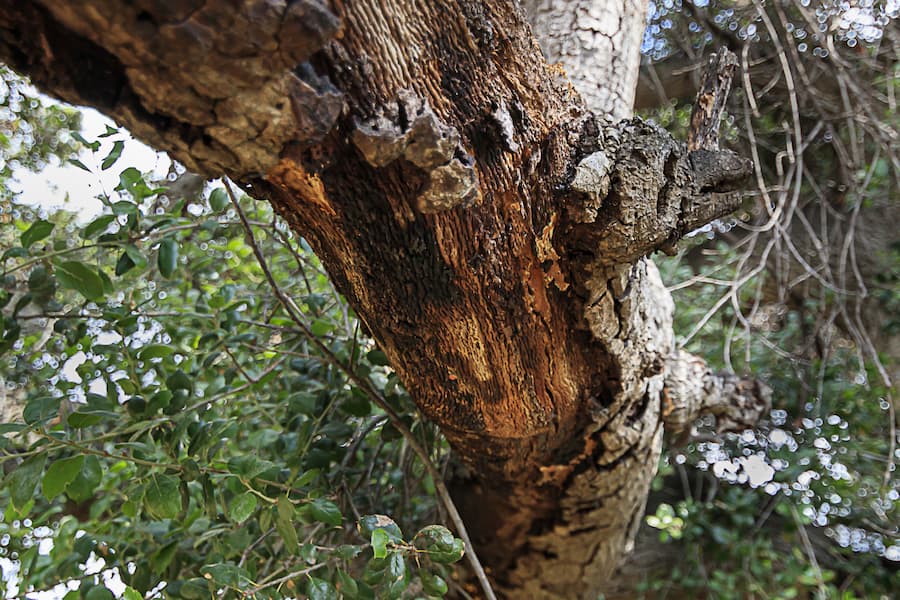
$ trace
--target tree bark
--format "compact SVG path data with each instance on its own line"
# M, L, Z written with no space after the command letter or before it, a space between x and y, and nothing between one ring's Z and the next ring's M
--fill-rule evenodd
M208 0L195 2L91 0L0 1L0 57L48 91L68 101L95 106L192 169L210 176L228 175L258 197L264 197L311 246L402 379L421 411L438 424L469 472L454 483L455 496L499 591L514 598L590 598L621 561L634 539L661 448L668 357L672 354L672 302L646 255L732 207L720 191L733 186L748 169L729 152L694 155L660 129L638 121L604 123L593 115L559 72L547 66L520 7L514 1L338 2L325 6L316 0ZM690 412L718 403L704 401L686 405ZM618 90L610 96L631 103Z

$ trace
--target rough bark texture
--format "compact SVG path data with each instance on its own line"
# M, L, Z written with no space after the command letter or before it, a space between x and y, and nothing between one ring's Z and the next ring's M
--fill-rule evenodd
M647 4L646 0L626 0L619 2L610 2L603 0L523 0L522 5L526 10L545 55L550 63L560 63L572 81L574 86L592 110L613 120L628 118L632 114L640 64L640 46L646 20Z
M192 2L91 0L0 1L0 57L64 100L96 106L190 167L211 176L225 174L243 183L251 193L268 198L294 229L306 237L407 386L422 412L438 424L470 472L455 484L456 496L500 590L516 598L592 598L632 544L661 447L667 357L672 353L672 304L652 263L642 257L729 208L715 192L733 186L747 167L726 153L689 154L665 132L637 121L601 126L564 79L546 65L519 6L515 2L433 1L334 2L329 8L314 0L209 0ZM620 117L631 96L616 81L631 67L610 60L611 113ZM604 16L601 36L617 39ZM628 4L624 12L642 17L644 8ZM618 57L616 45L595 51Z

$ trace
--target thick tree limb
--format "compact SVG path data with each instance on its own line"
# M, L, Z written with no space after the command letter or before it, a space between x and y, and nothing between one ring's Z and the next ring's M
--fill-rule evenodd
M227 174L264 198L309 242L395 368L422 412L438 424L473 476L455 485L456 498L473 533L482 535L495 578L511 596L534 598L591 598L631 545L661 449L665 357L672 353L672 303L646 253L720 213L724 204L712 195L739 177L742 165L716 170L724 155L689 155L659 129L634 121L601 131L595 118L543 60L518 5L511 1L393 0L335 3L329 11L313 0L204 0L172 13L168 2L95 0L0 1L0 56L31 75L37 85L72 102L93 104L190 167L212 175ZM569 189L584 158L601 151L611 158L596 190Z
M30 75L46 91L76 103L91 105L127 125L134 134L158 148L164 148L190 169L208 176L218 176L223 172L247 174L265 172L275 164L285 144L319 140L334 125L343 105L341 93L302 64L337 32L339 20L316 0L299 0L292 2L121 2L117 0L78 0L70 2L24 2L15 7L0 7L0 54L11 66Z

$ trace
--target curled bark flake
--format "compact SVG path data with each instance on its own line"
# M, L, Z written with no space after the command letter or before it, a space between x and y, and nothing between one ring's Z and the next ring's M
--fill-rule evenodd
M609 174L612 168L612 163L606 154L602 151L597 151L584 158L576 167L575 176L571 184L572 189L587 195L588 199L583 206L583 210L574 217L580 222L594 222L603 200L609 192L610 178Z
M459 206L470 206L479 195L478 180L473 158L463 148L458 131L441 120L424 99L417 97L408 91L403 91L396 104L387 107L371 119L358 123L352 134L352 141L368 163L376 167L385 167L402 158L425 172L429 178L416 199L416 208L423 213L431 213L446 210Z

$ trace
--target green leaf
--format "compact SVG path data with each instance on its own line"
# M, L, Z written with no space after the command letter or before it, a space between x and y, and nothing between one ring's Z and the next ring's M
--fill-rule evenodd
M193 383L189 377L180 369L170 375L166 380L166 386L172 391L181 390L185 390L188 392L192 392Z
M23 419L27 424L32 425L48 420L58 415L61 398L57 398L46 396L42 396L31 400L26 404L23 410Z
M42 481L42 490L45 497L50 500L62 493L65 489L77 476L81 472L84 461L84 455L76 456L55 461L50 465L45 474Z
M69 261L56 264L55 274L57 278L64 287L75 290L88 300L97 301L102 300L104 293L103 286L103 282L97 272L91 269L81 262L73 261Z
M86 594L84 594L84 600L115 600L115 597L109 589L102 585L96 585L88 590Z
M417 547L425 550L434 562L448 564L458 561L464 555L464 544L461 539L455 538L447 528L439 525L431 525L420 530L414 538L413 543Z
M298 392L288 397L287 402L292 412L296 412L307 415L313 415L316 413L317 401L317 395L309 392L304 391L302 392Z
M371 544L373 549L374 557L379 559L387 557L387 544L390 540L390 536L386 533L384 529L378 528L371 533Z
M337 585L337 591L339 591L343 597L352 599L357 597L359 593L358 584L349 574L339 568L336 573Z
M5 261L10 258L19 258L27 256L28 254L27 250L19 246L7 249L0 257L0 262Z
M375 514L361 516L358 524L358 528L361 534L366 537L370 536L376 529L383 529L391 541L397 542L401 542L403 537L402 533L398 525L391 519L385 515Z
M380 585L384 580L387 574L387 569L388 563L386 559L382 558L371 558L368 562L365 567L362 578L364 583L375 586Z
M77 159L69 159L68 162L73 165L89 173L91 173L91 171L84 163Z
M122 276L136 266L134 262L128 254L128 253L123 251L116 263L115 267L114 272L116 276Z
M54 224L45 220L38 220L29 227L21 236L21 246L27 249L35 243L49 236L55 226Z
M206 579L199 577L195 577L183 581L177 591L176 596L188 600L202 600L210 598L211 594L210 588ZM172 586L173 593L175 591L174 586Z
M124 147L124 142L120 140L113 143L113 147L101 163L101 170L108 170L120 157Z
M221 585L234 587L239 585L242 581L247 579L247 573L242 569L233 564L227 563L216 563L203 566L200 571L204 576L211 579L216 583Z
M367 353L366 357L369 362L375 365L382 366L390 366L390 363L386 355L381 350L377 349L373 349Z
M341 402L341 409L353 416L362 417L369 415L371 412L371 404L367 396L357 388L355 387L351 389L351 394Z
M114 215L122 216L123 215L135 215L138 211L138 207L134 202L123 200L115 203L111 206Z
M338 596L337 591L331 582L311 576L307 585L307 590L306 592L309 600L337 600Z
M276 529L281 536L285 544L286 549L291 553L296 553L299 548L299 542L296 530L293 523L295 511L294 506L286 496L280 496L277 501L275 519Z
M409 571L403 554L399 552L394 552L389 556L386 577L388 584L388 588L386 592L387 597L392 598L399 598L401 594L406 588L409 582Z
M4 485L8 488L12 505L20 511L33 499L34 491L40 481L46 459L46 454L39 454L28 459L19 465L5 478Z
M448 591L448 585L445 580L438 576L427 572L421 572L420 575L424 591L433 596L443 597Z
M143 347L138 354L138 358L143 361L146 361L157 358L164 358L171 355L176 351L171 346L163 344L151 344Z
M334 329L334 325L332 322L322 319L317 319L311 324L310 331L317 337L323 337Z
M176 270L178 264L179 254L179 247L177 241L171 238L165 238L160 243L158 253L158 267L161 275L166 278L170 278Z
M178 516L181 510L180 480L173 476L162 474L153 474L146 485L144 497L144 505L150 515L158 519L172 519Z
M251 479L275 467L275 464L270 461L260 459L253 455L248 454L246 455L239 455L232 458L227 462L227 467L230 472L245 479Z
M229 508L229 518L233 521L239 524L247 520L257 508L258 502L257 496L248 491L234 498L231 502Z
M90 142L87 140L77 132L71 132L72 137L77 141L89 148L92 152L96 152L100 146L100 142L96 141Z
M126 244L124 247L125 252L137 267L141 269L146 268L148 261L146 257L140 251L137 247L131 244Z
M101 422L104 417L115 418L119 415L110 411L77 411L69 414L66 421L69 426L77 429L92 426Z
M319 498L310 503L310 514L315 520L332 526L340 526L343 520L341 512L335 503L325 499Z
M90 498L93 496L102 479L102 466L98 458L93 455L85 456L81 471L67 486L65 490L66 495L75 502L81 502Z
M106 214L98 217L86 226L82 232L82 238L89 239L97 235L105 232L111 223L115 220L116 216L111 214Z
M0 436L9 433L18 433L25 429L25 425L18 423L0 423Z
M348 560L354 558L360 554L362 550L361 546L344 544L344 545L339 546L335 549L333 554L338 558Z
M166 544L150 555L149 563L152 570L158 573L164 572L172 562L178 550L178 540Z
M123 592L122 600L143 600L143 595L133 588L128 586L126 586Z
M220 213L229 205L230 201L226 191L222 188L216 188L210 193L209 200L210 206L214 212Z

